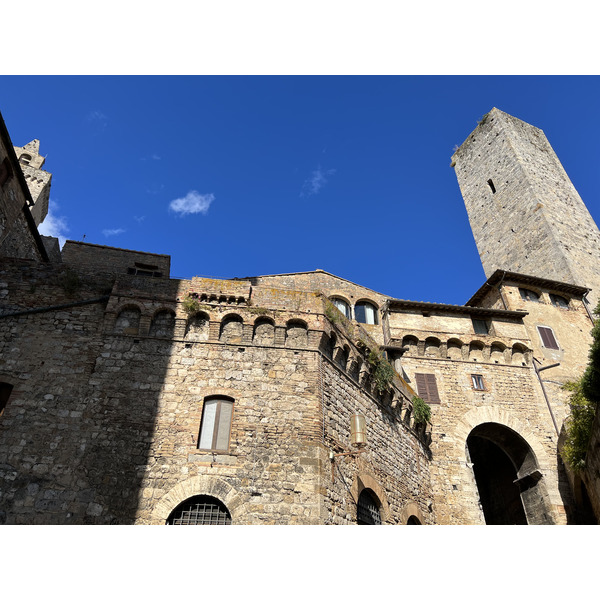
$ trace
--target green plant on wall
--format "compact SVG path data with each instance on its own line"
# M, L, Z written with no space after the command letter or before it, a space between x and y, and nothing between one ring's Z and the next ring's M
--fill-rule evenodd
M581 471L585 466L587 451L592 433L593 422L600 398L600 320L597 319L592 330L592 343L589 354L589 363L580 379L566 383L562 388L572 392L569 399L570 415L565 424L565 439L561 453L564 460L573 471ZM600 315L600 303L594 311L596 315Z
M369 349L367 357L369 364L373 367L372 374L375 385L380 393L386 390L392 382L394 374L394 369L382 355L372 349Z
M569 402L571 414L565 424L566 437L561 452L563 458L570 468L576 472L581 471L585 466L585 462L588 446L592 431L592 426L597 405L586 397L583 392L581 380L566 383L563 388L571 392Z
M412 400L413 408L413 414L415 423L418 424L426 423L430 422L431 416L431 410L429 406L425 403L423 399L418 396L414 396Z
M80 289L81 285L81 281L77 273L76 273L68 268L60 277L59 282L65 292L67 296L72 296Z
M182 302L182 307L185 312L190 316L192 316L199 312L201 305L197 298L191 295L187 295Z

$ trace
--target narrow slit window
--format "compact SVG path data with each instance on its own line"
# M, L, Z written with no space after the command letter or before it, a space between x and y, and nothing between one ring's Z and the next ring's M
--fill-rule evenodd
M487 183L490 188L492 192L492 194L495 194L496 192L496 190L493 182L492 179L488 179Z

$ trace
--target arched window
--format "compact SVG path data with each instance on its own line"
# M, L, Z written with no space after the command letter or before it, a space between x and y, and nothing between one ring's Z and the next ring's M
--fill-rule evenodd
M407 525L421 525L421 523L419 519L416 516L412 515L408 518Z
M347 318L350 318L350 308L349 304L342 299L333 297L335 298L331 298L331 301L336 308Z
M381 516L378 502L372 492L364 488L359 497L357 505L357 524L362 525L381 525Z
M561 296L553 294L550 294L550 299L552 304L557 307L565 309L568 309L569 305L569 304L568 300Z
M524 288L519 288L520 295L523 300L528 301L539 302L540 299L539 294L531 290Z
M31 160L32 160L32 156L28 154L21 154L20 159L19 157L19 162L24 165L29 165Z
M356 303L355 308L355 320L360 323L371 324L377 324L377 308L372 304L368 302L361 301Z
M232 521L230 513L224 504L216 498L205 495L199 495L188 499L176 507L169 516L166 522L167 525L230 525Z
M233 399L221 396L214 396L205 398L198 442L198 449L225 451L229 449L230 434L233 410Z

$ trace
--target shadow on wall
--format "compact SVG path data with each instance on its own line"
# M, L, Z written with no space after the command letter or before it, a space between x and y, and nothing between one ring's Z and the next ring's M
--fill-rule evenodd
M101 297L101 291L92 279L82 275L76 292L67 296L57 283L60 267L17 266L9 283L11 313L30 311L19 316L4 315L0 322L0 332L5 333L0 344L0 355L15 357L11 365L4 361L1 366L0 381L10 375L11 393L0 421L0 453L4 458L0 516L6 524L131 524L148 499L144 496L143 482L148 469L161 460L151 457L151 445L155 434L157 410L173 346L170 328L174 322L173 317L161 311L148 324L147 335L140 335L140 319L132 308L113 323L112 331L104 332L106 300L81 305L81 301Z

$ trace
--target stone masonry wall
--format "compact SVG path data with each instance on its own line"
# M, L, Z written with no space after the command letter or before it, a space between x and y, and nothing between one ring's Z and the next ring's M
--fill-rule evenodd
M225 503L236 524L355 522L357 513L346 512L363 487L370 487L383 498L385 522L403 522L414 513L423 522L432 522L424 431L417 431L410 419L410 404L397 393L395 410L390 395L378 400L369 386L367 372L350 372L361 353L338 331L337 337L323 313L323 300L320 294L263 288L254 295L247 282L218 284L213 280L181 281L102 273L89 276L67 264L50 265L6 258L2 264L2 312L0 316L0 380L14 387L0 419L0 520L7 523L67 524L162 523L182 500L197 494L211 494ZM225 395L235 400L229 451L209 452L197 448L204 399L212 395ZM345 476L332 484L329 447L347 449L348 413L357 408L364 410L369 422L371 441L368 455L359 457L357 472L345 461L339 465ZM184 313L181 301L192 290L204 299L197 316ZM217 296L216 289L233 293Z

